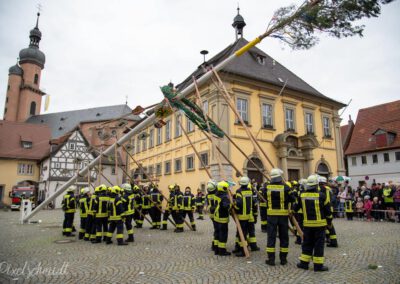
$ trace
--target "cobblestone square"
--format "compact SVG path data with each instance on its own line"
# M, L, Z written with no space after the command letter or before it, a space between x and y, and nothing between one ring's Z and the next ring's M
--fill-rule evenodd
M1 264L0 283L221 283L400 283L400 224L383 222L371 223L360 221L334 220L338 236L339 248L325 248L326 264L331 271L323 273L316 273L311 270L306 271L295 268L301 247L294 244L294 236L290 237L289 263L285 266L268 267L265 263L266 234L261 232L257 223L257 235L258 245L263 249L259 252L252 252L250 259L215 256L210 250L212 227L210 220L196 220L198 229L195 233L187 230L181 234L174 233L170 223L168 231L150 230L149 224L145 223L144 229L135 229L135 243L119 248L115 243L111 245L89 243L72 238L72 243L55 243L67 239L61 236L61 227L63 212L59 210L41 211L32 219L43 222L26 225L19 224L19 212L0 212L0 260ZM234 224L231 220L228 244L228 249L232 250L234 246ZM369 264L378 265L377 269L368 269ZM78 227L78 221L75 217L75 226Z

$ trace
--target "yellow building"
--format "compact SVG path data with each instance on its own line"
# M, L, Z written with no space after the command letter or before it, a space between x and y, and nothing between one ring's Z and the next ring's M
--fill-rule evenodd
M0 202L7 205L11 204L10 192L14 186L24 186L33 185L37 189L40 173L38 162L49 153L50 149L49 140L50 142L50 129L46 126L19 122L15 122L0 120Z
M343 158L339 128L340 119L337 111L345 105L323 95L258 48L253 48L245 54L226 66L219 74L230 95L234 100L239 113L268 156L273 165L255 148L233 112L228 106L214 80L210 80L199 88L204 108L208 114L259 167L267 174L273 166L283 169L286 179L295 180L316 172L326 176L333 176L344 173ZM190 186L193 190L204 187L209 178L201 163L180 128L173 115L165 119L166 125L161 128L149 127L141 130L139 135L133 138L131 142L135 159L146 169L146 175L157 179L161 189L165 190L169 184L177 183L183 187ZM212 151L212 145L201 131L179 112L178 117L188 132L191 140L215 179L220 179L218 162L219 156L217 152ZM225 154L242 173L259 182L263 181L263 175L225 138L218 140L218 144ZM242 35L242 29L235 26L237 35L237 40L215 56L202 65L176 88L182 90L191 83L193 76L198 79L209 66L215 66L248 42L238 35ZM222 157L222 161L227 177L236 180L235 171ZM136 164L131 161L131 169L136 177L143 177ZM195 99L194 92L189 98ZM148 137L142 134L147 133Z

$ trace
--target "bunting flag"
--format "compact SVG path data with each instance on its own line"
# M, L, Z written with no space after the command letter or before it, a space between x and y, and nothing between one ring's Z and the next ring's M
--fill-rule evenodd
M47 95L45 101L45 111L48 111L49 106L50 102L50 95Z

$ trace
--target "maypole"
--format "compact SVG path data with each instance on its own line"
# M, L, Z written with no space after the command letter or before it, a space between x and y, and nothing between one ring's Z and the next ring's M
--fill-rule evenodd
M302 5L296 9L292 6L288 8L281 8L273 19L265 32L225 59L215 66L213 70L209 70L199 78L197 82L200 86L209 80L213 74L214 70L217 72L221 70L228 64L245 53L264 39L269 36L278 38L287 43L294 49L306 49L312 47L317 42L317 38L313 35L315 31L324 32L331 36L339 38L345 36L362 35L364 25L354 26L351 23L366 17L377 17L380 13L380 5L390 3L392 0L380 0L359 2L363 9L359 9L358 5L343 5L342 1L332 1L313 0L309 1L304 1ZM56 198L65 192L79 177L83 177L94 167L100 162L102 156L97 156L91 163L76 174L61 186L59 190L46 199L29 214L23 218L23 222L25 223ZM115 147L119 147L129 141L130 138L137 134L144 128L155 122L156 115L153 113L137 125L104 151L104 155L110 155ZM175 96L178 100L183 98L190 94L195 88L194 83L192 83ZM326 17L333 13L334 17Z

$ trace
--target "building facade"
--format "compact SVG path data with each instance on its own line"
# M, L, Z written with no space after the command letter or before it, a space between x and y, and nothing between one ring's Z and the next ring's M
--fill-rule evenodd
M205 111L215 123L221 127L246 154L250 158L267 174L272 167L280 167L284 172L285 177L293 181L316 172L323 175L330 176L344 174L343 156L340 133L340 119L337 111L345 105L323 95L258 48L252 48L249 52L241 56L220 71L221 78L240 115L267 154L272 164L260 153L255 149L246 133L222 96L222 91L212 79L200 87L200 94ZM164 119L165 124L161 129L154 126L143 129L131 141L133 156L146 171L145 176L136 164L131 161L131 169L136 178L145 178L149 176L158 181L161 188L165 190L169 184L175 183L195 189L204 187L209 178L202 165L206 164L215 179L220 179L219 160L223 165L226 177L235 180L235 173L230 165L212 149L212 145L206 137L192 122L179 112L176 117L172 115ZM181 90L191 83L193 77L198 78L211 66L215 66L231 54L245 45L247 41L240 36L244 32L236 27L237 40L232 44L202 65L176 88ZM217 144L225 154L242 173L260 182L263 180L262 176L246 158L224 138L219 140ZM181 121L203 162L201 163L183 133L177 120ZM193 92L188 97L195 101L195 96Z
M368 185L374 182L379 183L392 181L396 183L400 183L400 138L398 134L400 131L400 100L367 108L361 109L360 108L350 140L345 152L348 170L348 174L351 178L351 185L356 186L367 181Z

